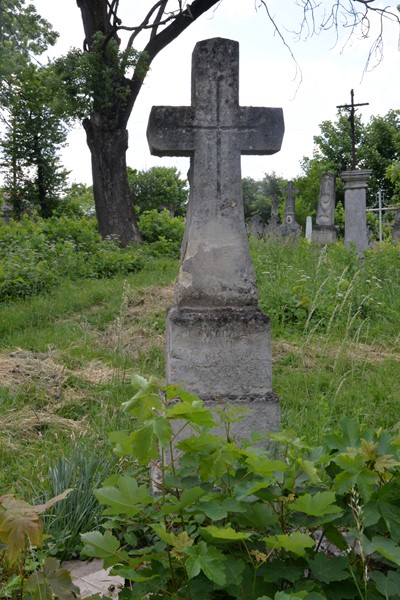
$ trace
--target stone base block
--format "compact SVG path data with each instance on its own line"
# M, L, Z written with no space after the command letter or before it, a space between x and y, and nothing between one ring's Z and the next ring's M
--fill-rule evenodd
M334 226L323 226L315 225L312 232L312 242L319 245L324 245L337 242L337 237L336 230Z
M202 398L211 407L222 407L227 404L250 409L251 413L232 427L232 434L240 433L240 437L249 437L253 431L267 432L277 430L280 422L279 400L272 390L272 366L269 318L256 307L240 308L197 309L187 308L171 308L167 315L167 353L166 376L168 383L182 384L184 388Z
M172 308L167 312L167 356L166 375L168 383L182 383L188 391L198 395L204 400L221 398L264 395L272 391L271 347L269 318L256 307L230 308L212 309Z

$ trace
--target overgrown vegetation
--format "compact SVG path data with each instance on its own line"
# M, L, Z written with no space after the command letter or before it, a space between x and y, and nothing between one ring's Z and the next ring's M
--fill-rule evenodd
M140 250L121 249L109 241L117 266L112 277L89 272L90 257L106 252L91 221L82 220L79 228L73 219L62 218L35 222L28 220L0 228L4 265L18 248L18 239L23 257L53 257L44 272L61 273L56 286L28 297L7 298L0 306L0 493L11 493L33 505L43 503L63 489L75 487L69 498L50 510L44 521L51 536L46 542L45 554L55 553L58 558L77 555L81 550L77 528L73 535L71 523L77 523L86 503L91 514L94 498L86 492L110 474L129 473L138 466L131 457L116 457L108 441L109 432L127 430L131 425L127 416L119 408L132 397L131 375L135 374L164 376L165 309L173 303L172 284L178 269L177 258L155 257L150 243ZM273 386L281 400L282 427L288 440L299 438L305 447L323 444L345 414L365 428L377 431L381 426L395 431L398 420L398 373L400 357L400 284L398 276L400 257L398 244L381 244L367 251L363 262L340 244L322 250L302 240L294 243L271 239L251 241L251 250L258 280L260 305L271 318L273 341ZM88 463L91 455L102 456L103 471ZM130 272L124 270L131 254L141 265ZM98 528L104 517L93 512ZM65 269L66 255L74 267ZM55 244L59 252L46 252ZM343 509L343 499L334 500ZM293 556L294 563L305 558ZM26 284L21 270L21 286Z
M374 431L361 429L357 423L347 418L341 420L338 434L325 436L322 446L313 448L299 438L281 434L271 434L278 458L271 458L271 449L259 446L260 437L241 441L233 438L229 428L239 415L227 407L214 414L196 397L173 386L160 388L156 381L135 377L140 391L123 407L134 419L134 431L113 433L110 437L118 455L131 457L139 466L134 475L123 474L109 478L95 493L108 519L102 530L83 534L85 556L104 558L105 565L128 581L130 598L191 598L261 600L372 598L397 598L400 581L400 519L398 514L400 438L381 429ZM154 477L148 481L148 464ZM219 420L219 430L213 431Z

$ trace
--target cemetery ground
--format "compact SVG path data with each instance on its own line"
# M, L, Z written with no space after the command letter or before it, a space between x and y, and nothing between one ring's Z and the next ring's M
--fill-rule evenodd
M132 464L113 455L107 435L112 431L133 428L119 406L134 395L131 378L134 373L163 377L165 362L164 354L165 311L173 302L173 283L178 271L178 259L159 257L148 259L141 270L104 279L63 279L55 290L24 299L4 301L0 308L0 493L14 493L30 502L42 501L70 487L76 487L75 514L63 514L62 502L46 523L53 537L52 550L62 559L79 553L79 530L83 522L88 531L95 527L100 511L90 491L114 471L132 468ZM271 317L273 352L273 386L281 401L282 427L315 445L345 415L374 428L384 427L396 431L399 426L400 306L400 254L398 245L383 244L367 251L364 262L340 243L321 249L304 241L285 241L272 239L251 240L251 253L256 272L260 307Z

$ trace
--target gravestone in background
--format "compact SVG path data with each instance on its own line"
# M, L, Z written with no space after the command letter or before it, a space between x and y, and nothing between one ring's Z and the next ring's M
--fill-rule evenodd
M312 237L313 242L323 245L335 242L337 238L334 223L334 216L336 192L336 177L334 173L324 173L321 178L320 191L318 202L316 221L316 225L314 227Z
M272 154L280 150L284 129L282 108L239 107L239 47L238 42L217 38L197 43L192 56L192 105L182 107L153 107L150 116L147 136L152 154L160 156L190 156L190 196L180 270L175 287L174 305L167 314L167 357L166 374L168 383L179 383L208 402L229 401L254 408L253 416L240 425L242 434L247 437L253 430L272 430L279 424L279 403L272 391L271 354L269 318L258 309L255 275L250 257L243 211L240 154Z
M278 232L280 222L279 215L279 199L275 196L273 196L271 206L271 214L270 218L268 222L267 231L270 234L274 234Z
M400 242L400 209L397 209L395 213L395 217L393 222L392 233L392 241L395 242Z
M368 246L368 238L366 218L366 197L367 181L371 173L371 170L354 170L352 171L346 171L341 174L341 178L345 184L344 188L345 194L345 233L344 242L347 247L354 245L360 257L363 257L364 252Z
M313 232L312 223L312 217L307 215L306 220L305 239L309 240L310 242L312 239Z
M284 221L281 226L281 234L286 235L299 236L301 229L300 225L296 222L295 217L295 194L299 191L293 188L293 182L289 181L288 185L284 216Z

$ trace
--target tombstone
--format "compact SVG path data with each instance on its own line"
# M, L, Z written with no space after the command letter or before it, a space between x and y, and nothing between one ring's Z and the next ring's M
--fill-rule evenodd
M265 223L261 219L261 218L258 214L254 214L250 219L247 224L247 230L249 234L255 237L263 237L266 233L266 227Z
M166 378L169 383L182 383L185 388L210 403L227 401L253 408L253 415L240 424L241 434L246 437L254 430L269 430L277 428L279 423L279 401L272 391L271 352L269 318L258 309L255 275L250 256L243 211L240 154L272 154L280 150L284 129L282 108L239 107L239 46L236 41L216 38L196 43L192 58L192 105L183 107L152 107L147 133L151 153L160 156L191 156L190 179L191 188L181 266L175 288L174 305L167 313L167 341Z
M312 217L307 215L306 220L305 239L309 240L310 242L312 239L313 230L312 227Z
M336 242L336 230L334 224L334 216L336 192L336 177L334 173L324 173L321 178L320 191L318 202L316 221L312 236L312 242L323 245Z
M347 247L354 245L360 257L363 257L364 252L368 246L368 241L366 217L366 194L367 182L372 170L355 170L353 171L346 171L341 174L341 178L345 184L344 188L345 194L345 233L344 242Z
M272 196L271 212L271 216L268 222L267 231L269 233L276 233L278 230L280 222L279 215L279 200L280 199L275 196L273 198Z
M291 180L288 184L287 195L285 206L284 221L281 227L281 231L283 235L287 235L298 236L301 231L300 225L296 222L295 217L295 194L299 191L293 188L293 183Z
M395 217L393 222L392 233L392 241L395 242L400 242L400 209L397 209L395 213Z

